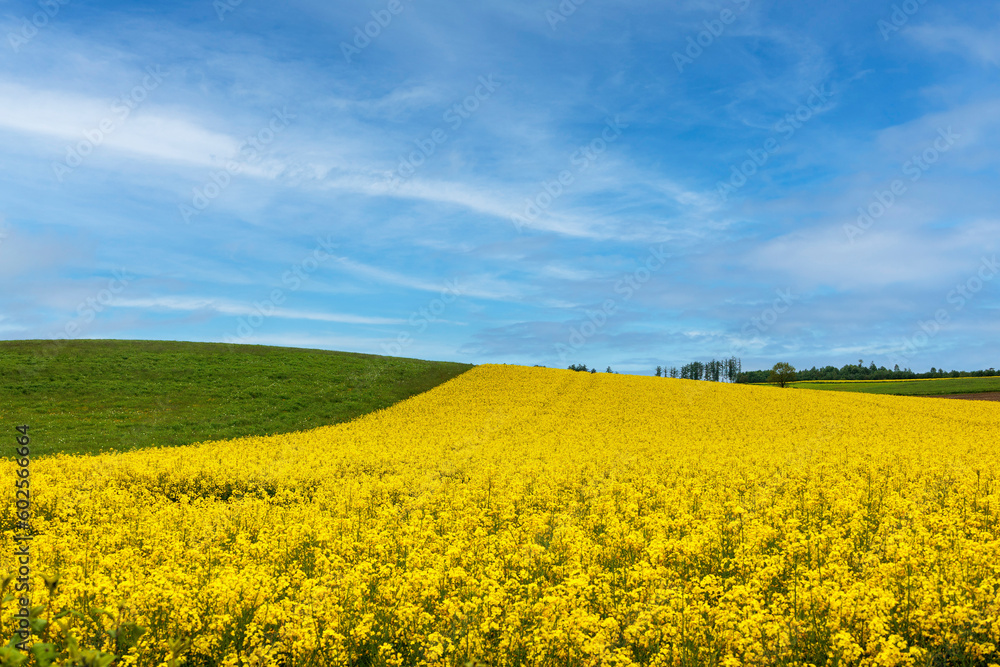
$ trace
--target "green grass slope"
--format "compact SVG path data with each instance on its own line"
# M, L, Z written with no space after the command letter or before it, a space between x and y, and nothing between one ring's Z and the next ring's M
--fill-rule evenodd
M33 457L60 452L90 454L104 451L188 444L204 440L282 433L347 421L430 389L468 370L472 365L317 350L246 345L149 341L0 341L0 445L4 456L14 456L16 425L29 424Z
M835 382L812 381L792 383L788 386L805 389L861 392L865 393L916 396L929 396L955 394L965 394L1000 391L1000 377L968 377L966 378L943 378L890 381L857 381Z

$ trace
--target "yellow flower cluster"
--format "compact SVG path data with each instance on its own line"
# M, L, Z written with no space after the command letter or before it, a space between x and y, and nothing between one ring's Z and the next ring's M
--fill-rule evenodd
M81 644L101 648L100 630L130 619L150 630L120 664L164 665L171 637L191 637L190 665L461 665L474 660L490 665L988 665L1000 662L1000 404L826 392L492 365L479 367L424 394L347 424L290 434L88 457L57 456L32 462L35 571L62 573L57 607L100 607L110 613L81 628ZM8 553L13 549L14 522L9 518L2 537ZM2 463L3 479L13 479L13 462ZM4 492L13 517L13 482Z

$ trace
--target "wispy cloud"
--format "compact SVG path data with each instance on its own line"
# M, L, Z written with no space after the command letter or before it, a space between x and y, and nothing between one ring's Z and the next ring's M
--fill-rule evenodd
M0 128L49 137L69 146L87 139L87 131L102 136L99 145L150 159L174 161L207 167L215 165L237 154L240 143L237 139L211 131L162 110L145 108L130 118L122 116L130 109L115 103L58 91L38 90L16 84L0 82ZM102 122L122 122L121 128L112 133L102 133L99 129ZM64 157L61 150L56 159Z
M123 308L162 309L184 311L211 311L225 315L244 316L256 313L256 309L250 304L241 304L218 299L189 297L158 297L154 298L122 299L117 301L113 306ZM277 307L270 316L281 319L306 320L352 324L393 325L406 323L404 319L366 316L341 313L303 311Z

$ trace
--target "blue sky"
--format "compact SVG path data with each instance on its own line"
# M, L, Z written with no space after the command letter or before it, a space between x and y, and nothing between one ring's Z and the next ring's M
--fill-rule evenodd
M755 0L654 2L378 0L350 3L207 0L171 3L8 0L0 7L0 281L0 338L107 338L223 341L332 349L431 359L566 367L573 362L634 373L736 354L747 368L857 363L969 369L1000 366L1000 247L1000 7L994 2L774 2Z

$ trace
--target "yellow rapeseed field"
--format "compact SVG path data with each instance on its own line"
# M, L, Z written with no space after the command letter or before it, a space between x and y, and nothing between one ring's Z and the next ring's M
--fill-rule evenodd
M74 619L81 645L112 650L107 631L129 619L150 630L115 664L166 665L171 639L192 638L187 665L462 665L473 660L490 665L986 665L1000 663L1000 404L801 390L492 365L478 367L430 392L352 422L305 432L93 457L54 457L31 462L36 537L32 544L35 572L61 575L51 609L106 609ZM8 508L3 534L5 554L14 552L14 481L4 485ZM14 608L3 606L3 631L8 638ZM34 599L44 604L47 592L39 575ZM14 480L14 463L2 463L2 479Z

